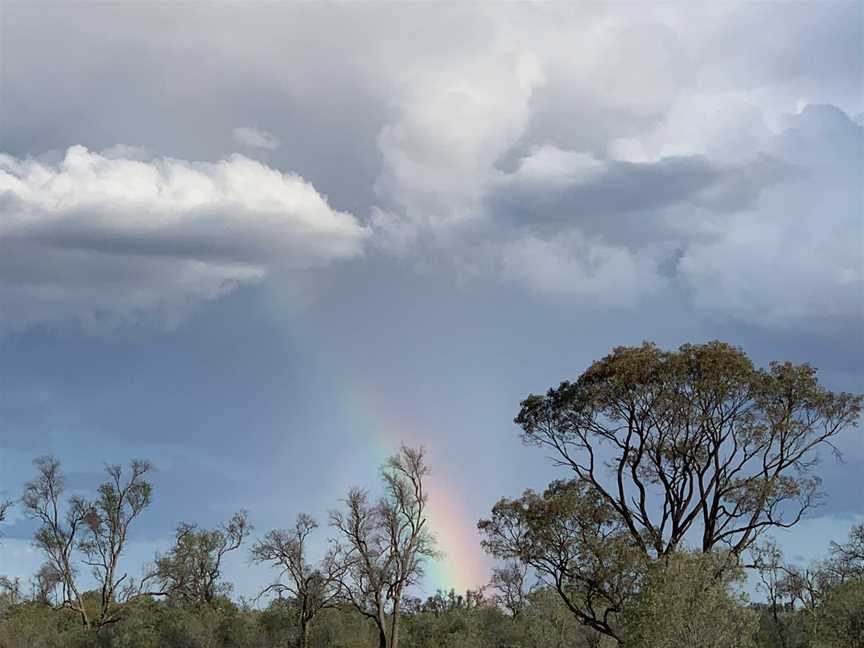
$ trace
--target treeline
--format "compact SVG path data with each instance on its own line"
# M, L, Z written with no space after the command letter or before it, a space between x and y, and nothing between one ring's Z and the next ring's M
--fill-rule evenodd
M501 499L478 525L485 550L500 561L487 586L458 596L454 591L419 600L426 561L439 555L426 515L428 466L422 449L403 447L381 467L380 497L355 487L328 517L328 551L313 557L313 534L324 533L316 520L302 513L287 527L254 534L245 510L213 530L181 523L171 546L133 577L119 568L132 526L153 500L149 462L134 461L126 468L109 465L93 499L67 495L60 463L50 456L35 460L35 474L17 501L0 505L0 520L12 504L39 524L32 541L46 561L27 583L0 577L0 648L48 647L174 648L283 647L400 648L553 648L620 646L639 648L864 648L864 524L827 548L827 560L803 566L787 563L767 532L793 526L824 496L813 470L821 449L835 449L834 439L857 426L863 397L826 390L810 366L779 362L760 369L739 349L716 341L666 352L651 344L617 348L573 381L525 399L515 420L527 444L543 447L570 474L542 491ZM235 600L221 570L225 557L235 551L272 568L274 579L254 602ZM750 602L741 592L748 574L760 584L761 602Z

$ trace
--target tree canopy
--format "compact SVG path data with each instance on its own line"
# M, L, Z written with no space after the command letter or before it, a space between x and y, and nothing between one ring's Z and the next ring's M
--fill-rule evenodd
M812 471L822 449L837 452L832 439L857 423L863 397L845 393L833 393L820 384L812 367L777 361L765 369L757 368L742 350L719 341L700 345L684 345L677 351L665 351L648 342L638 347L620 347L590 367L574 382L564 382L543 396L527 396L516 419L526 442L552 449L557 463L572 469L575 477L613 509L641 549L658 557L676 550L693 531L699 534L702 551L724 546L737 556L744 552L765 529L793 526L821 497L820 480Z

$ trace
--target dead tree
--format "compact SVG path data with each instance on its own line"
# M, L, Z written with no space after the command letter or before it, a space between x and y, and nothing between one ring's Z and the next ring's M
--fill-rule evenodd
M280 571L276 581L262 591L262 595L267 593L288 594L297 608L299 627L296 644L298 648L307 648L310 627L317 615L323 610L337 606L343 570L332 551L328 552L316 566L309 562L308 537L319 526L311 516L300 513L293 528L285 530L272 530L252 547L251 553L253 561L269 564Z
M365 491L351 489L346 500L346 510L331 513L331 525L338 531L341 542L337 555L344 571L341 590L345 598L363 615L373 620L379 632L379 648L398 648L402 599L406 588L420 581L423 575L424 559L436 556L434 537L428 529L426 515L427 497L423 482L429 471L422 450L402 447L398 454L388 459L382 469L385 495L375 504L371 504Z

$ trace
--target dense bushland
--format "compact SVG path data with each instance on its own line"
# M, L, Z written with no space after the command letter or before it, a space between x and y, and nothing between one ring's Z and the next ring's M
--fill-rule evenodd
M862 397L826 390L810 366L776 362L766 369L756 367L740 349L716 342L664 351L651 344L616 349L574 380L524 400L516 420L526 443L550 450L561 471L545 490L499 500L478 524L485 550L500 561L486 587L460 594L451 591L420 600L426 561L441 557L426 516L428 467L423 449L402 447L381 467L378 493L354 487L328 518L329 549L313 556L313 533L328 533L304 512L284 527L255 535L245 510L213 530L180 523L173 544L133 577L119 568L131 531L154 498L148 461L109 466L92 499L67 494L59 460L39 457L18 501L0 504L0 522L13 504L38 524L32 542L45 558L44 566L26 582L0 577L0 648L239 648L243 647L424 648L614 648L864 648L864 524L826 547L826 560L806 566L789 563L771 541L770 530L793 527L824 495L814 469L821 449L835 450L834 437L857 427ZM270 566L277 577L253 604L235 599L221 569L230 552L245 552L251 560ZM761 594L752 602L742 593L748 577Z

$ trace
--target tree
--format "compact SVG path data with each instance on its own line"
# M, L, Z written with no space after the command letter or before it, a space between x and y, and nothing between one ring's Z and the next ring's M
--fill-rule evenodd
M542 495L529 490L516 500L501 499L494 507L490 518L479 522L478 527L483 535L482 546L494 556L506 560L517 560L533 568L539 578L556 592L570 611L584 625L620 641L622 637L618 621L627 601L636 590L644 570L644 556L634 542L624 524L611 505L595 490L580 480L553 482Z
M406 588L419 582L423 575L424 559L436 556L434 537L428 529L426 515L427 496L423 482L429 471L422 448L414 449L403 446L397 454L389 458L381 471L386 493L375 505L371 504L367 492L352 488L345 501L347 511L334 511L330 517L331 524L338 532L343 544L336 551L344 573L341 584L342 594L359 613L373 621L378 630L380 648L398 648L402 598Z
M742 350L717 341L702 345L685 345L669 353L648 342L639 347L620 347L590 367L574 382L565 382L543 396L531 395L523 401L516 420L526 442L551 449L558 464L567 467L611 508L643 552L657 558L676 551L692 529L701 532L700 548L704 553L725 546L738 558L766 528L793 526L818 499L820 480L810 474L821 448L836 450L831 441L845 429L857 425L863 397L830 391L819 384L813 367L773 362L768 369L757 369Z
M62 580L61 576L51 564L45 562L36 573L31 580L32 600L37 603L44 606L52 606L56 604L54 597L57 589Z
M527 603L526 599L528 592L525 585L526 575L526 564L516 560L512 560L501 566L493 569L490 585L494 589L493 600L508 612L512 618L518 617L525 607Z
M116 465L105 466L108 480L99 486L97 499L90 502L78 496L70 497L64 511L61 499L65 489L65 480L58 461L50 456L34 460L38 477L26 484L22 502L25 514L41 523L34 536L34 544L46 555L47 563L45 571L60 587L59 606L75 611L84 627L99 630L119 620L123 606L139 594L128 574L119 575L118 564L126 544L130 525L151 502L152 485L144 478L151 468L149 463L139 460L131 461L128 476L124 479L123 469ZM84 595L77 584L78 562L89 568L98 585L98 603L95 619L89 614Z
M847 580L838 584L827 592L819 614L820 618L819 635L815 643L820 648L864 648L864 580L860 579Z
M634 600L627 613L627 645L636 648L746 648L754 645L753 638L757 625L756 615L746 605L745 599L732 591L734 586L744 578L741 569L728 569L729 557L715 553L672 553L651 564L645 585Z
M536 587L528 594L526 610L517 620L522 626L525 637L515 645L527 648L608 648L612 639L582 624L578 620L563 603L557 592L548 587Z
M105 470L109 479L98 487L98 497L90 507L84 519L84 534L79 546L84 555L84 564L88 565L100 588L100 603L96 625L97 629L118 621L121 606L137 594L134 583L125 574L119 575L118 564L128 538L128 530L131 524L152 501L152 484L143 477L153 468L147 461L133 460L129 466L129 475L125 480L122 467L118 465L106 465Z
M857 621L864 598L860 587L864 573L860 559L861 553L862 525L851 528L848 543L831 542L831 559L813 562L803 566L786 563L775 544L768 543L754 551L755 565L761 578L761 588L767 597L767 608L770 614L770 635L781 648L797 648L801 646L813 646L854 645L853 638L864 642L864 636L860 636L864 625ZM843 643L844 636L848 638L849 644Z
M20 578L9 578L5 576L0 576L0 612L4 611L7 607L12 607L19 604L22 599L22 591Z
M272 530L252 547L251 553L253 561L268 563L280 570L280 575L276 582L266 588L262 594L268 592L289 593L297 607L299 628L296 646L300 648L307 648L309 629L313 621L322 610L337 606L344 567L338 562L334 553L329 551L319 565L309 564L307 542L309 535L319 526L311 516L300 513L292 530Z
M77 613L85 627L90 627L90 621L83 597L76 583L77 571L74 554L77 547L79 533L90 510L89 504L80 497L71 497L64 515L61 500L65 487L65 477L60 471L60 464L55 458L46 456L33 460L38 473L36 480L26 483L22 503L26 515L42 524L34 536L34 545L45 554L47 561L44 571L53 573L61 589L59 605Z
M855 526L851 529L848 541L842 544L831 542L832 563L841 581L850 578L864 578L864 523Z
M239 511L233 515L228 523L211 530L200 530L193 524L183 523L178 526L174 546L164 555L157 554L154 566L147 579L158 583L157 589L149 593L167 596L171 599L189 606L204 605L213 606L218 598L230 594L231 586L221 580L223 558L229 553L238 549L251 532L246 511Z
M760 579L759 589L765 594L768 624L763 623L763 628L780 648L792 648L797 645L794 634L790 627L796 621L795 596L789 585L788 573L781 550L772 540L753 549L754 564Z

